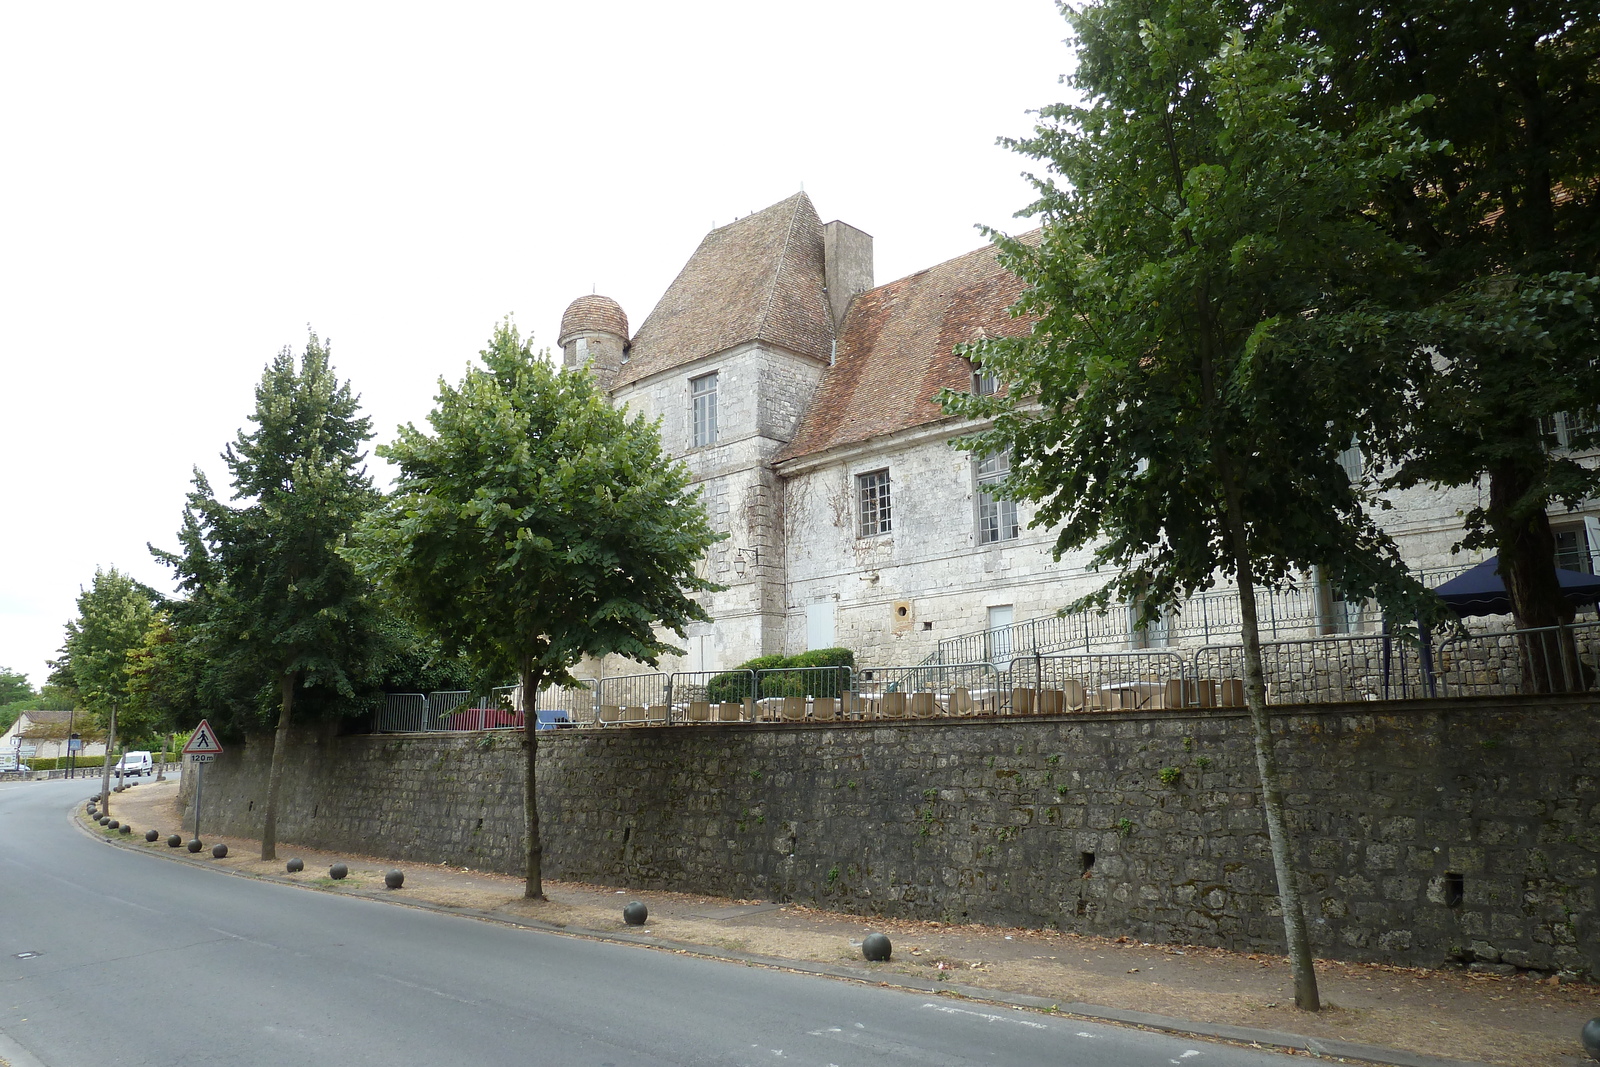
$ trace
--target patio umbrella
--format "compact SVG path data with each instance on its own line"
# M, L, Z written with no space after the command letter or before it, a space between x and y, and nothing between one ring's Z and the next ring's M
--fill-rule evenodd
M1439 586L1434 590L1459 617L1486 615L1511 614L1512 608L1510 598L1498 570L1498 557L1491 558ZM1556 568L1556 574L1565 599L1576 607L1593 604L1600 599L1600 577L1564 568Z

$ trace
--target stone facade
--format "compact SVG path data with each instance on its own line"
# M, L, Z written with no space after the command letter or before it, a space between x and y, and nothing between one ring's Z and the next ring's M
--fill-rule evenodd
M580 296L563 317L559 338L567 365L591 367L616 403L660 422L665 450L689 464L718 530L729 535L705 560L706 573L728 588L703 599L715 622L690 629L685 656L664 661L663 670L712 671L764 654L793 654L827 641L852 648L861 663L916 664L949 639L1003 623L1045 618L1105 581L1089 568L1088 550L1053 560L1054 532L1026 528L1032 513L1019 506L1020 534L985 542L979 531L979 483L972 457L949 443L974 427L945 417L935 398L941 389L973 389L975 368L952 351L963 342L1026 331L1028 323L1009 314L1021 286L984 248L886 284L874 285L871 236L841 222L821 223L804 193L709 233L631 340L624 311L604 296ZM1412 565L1427 572L1454 571L1482 557L1455 554L1463 513L1486 502L1482 486L1445 491L1419 488L1395 495L1392 508L1377 515ZM1600 500L1554 518L1563 539L1563 564L1593 570L1600 561ZM857 476L887 470L894 512L891 533L863 535ZM696 443L690 382L715 373L719 428L714 441ZM1346 629L1351 620L1323 591L1327 606L1268 636L1303 637ZM1167 635L1129 633L1126 617L1098 627L1111 635L1104 648L1167 643ZM644 668L621 660L581 667L582 676L633 674ZM1216 636L1174 633L1173 643L1206 643Z
M1246 950L1280 951L1282 934L1251 744L1241 712L1215 711L1095 714L1004 721L928 720L892 724L627 728L542 734L539 796L548 876L633 887L800 901L863 914L1011 924ZM1600 754L1593 745L1600 706L1592 697L1370 703L1279 709L1274 726L1313 943L1320 957L1430 966L1456 961L1593 975L1600 972ZM516 732L447 735L297 736L288 762L279 836L304 845L515 873L521 871L523 752ZM223 833L258 834L270 749L257 743L232 749L207 770L205 823Z

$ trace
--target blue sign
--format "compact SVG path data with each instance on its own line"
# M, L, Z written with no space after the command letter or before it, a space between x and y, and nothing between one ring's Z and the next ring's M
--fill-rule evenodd
M68 748L70 753L76 753L82 751L83 741L79 738L73 738L68 740Z

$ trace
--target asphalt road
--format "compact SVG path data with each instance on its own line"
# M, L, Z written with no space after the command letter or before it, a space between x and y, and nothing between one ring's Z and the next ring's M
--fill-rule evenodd
M1280 1067L1288 1057L1097 1024L546 933L225 875L106 845L70 826L68 811L93 791L85 782L0 784L0 1058L18 1067L66 1067L284 1064L617 1067L640 1065L934 1065L1206 1066Z

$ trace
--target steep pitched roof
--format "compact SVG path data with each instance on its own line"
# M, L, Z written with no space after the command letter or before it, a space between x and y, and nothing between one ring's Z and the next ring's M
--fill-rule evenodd
M809 198L802 192L766 209L709 232L632 340L628 358L614 381L620 387L748 341L766 340L793 352L827 361L834 334L825 298L822 226Z
M788 460L944 419L943 409L932 399L943 388L966 390L971 386L971 365L951 351L956 345L989 337L1026 334L1032 320L1012 318L1008 309L1024 289L1021 281L998 265L993 248L985 247L858 295L849 307L838 338L836 361L827 371L795 438L778 458Z

